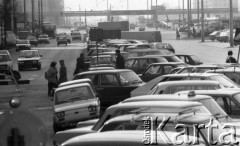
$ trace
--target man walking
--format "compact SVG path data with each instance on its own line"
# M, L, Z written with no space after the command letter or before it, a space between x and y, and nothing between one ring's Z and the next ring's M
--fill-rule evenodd
M228 51L228 56L226 60L226 63L237 63L236 59L233 57L232 58L233 52L232 51Z
M64 82L68 81L67 76L67 70L65 65L64 60L61 60L59 61L61 66L59 70L59 84L63 83Z
M120 53L120 50L116 50L115 53L116 51L116 66L115 64L116 68L117 69L125 69L125 61L123 57Z

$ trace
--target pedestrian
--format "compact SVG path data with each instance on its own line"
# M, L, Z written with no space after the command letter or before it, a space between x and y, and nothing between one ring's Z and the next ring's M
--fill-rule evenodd
M116 69L125 69L125 61L123 57L120 52L120 50L116 50L115 53L116 51L116 65L115 63Z
M231 51L232 50L228 51L228 56L226 60L226 63L237 63L236 59L233 57L232 58L233 52Z
M64 60L61 60L59 61L61 66L60 65L59 74L59 84L63 83L64 82L68 81L67 76L67 70L65 65Z
M84 53L82 53L81 52L80 57L77 58L76 67L76 68L73 75L75 76L77 74L85 70L84 56Z
M196 31L194 27L193 28L193 36L195 40L196 35Z
M51 62L49 70L45 73L45 77L48 81L48 96L53 96L52 91L53 88L57 88L58 86L58 76L57 78L58 72L56 66L57 63L53 61L54 62Z
M176 28L176 40L180 40L180 34L178 28Z

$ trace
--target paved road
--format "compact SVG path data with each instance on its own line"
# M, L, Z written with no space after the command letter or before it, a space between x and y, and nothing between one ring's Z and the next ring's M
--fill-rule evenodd
M44 123L48 131L48 146L52 146L52 139L53 135L52 126L52 102L47 95L47 82L44 78L44 73L49 67L51 61L58 61L64 58L68 71L68 80L72 79L72 75L75 68L76 59L85 46L85 43L72 43L67 46L61 46L57 47L55 40L51 40L51 43L48 45L42 44L32 49L38 49L43 56L42 69L38 71L33 69L29 70L21 71L22 78L31 80L31 85L22 85L23 94L19 94L16 90L15 86L11 85L7 86L1 86L0 91L0 111L8 108L8 101L11 97L15 96L19 96L22 101L21 109L27 110L31 112L36 116L40 118ZM177 53L182 53L193 54L199 57L203 62L210 63L224 63L226 56L228 50L232 49L236 58L238 49L236 47L232 48L228 48L229 44L225 43L207 41L203 43L200 42L200 39L196 40L192 39L188 40L187 39L175 40L175 31L162 31L163 41L171 43L175 49ZM18 53L16 53L14 49L10 50L13 59L14 65L14 69L17 69L17 61ZM56 67L59 68L59 63Z

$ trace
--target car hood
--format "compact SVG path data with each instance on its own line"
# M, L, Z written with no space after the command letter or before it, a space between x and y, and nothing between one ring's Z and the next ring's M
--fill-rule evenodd
M83 135L91 133L95 133L98 131L93 131L92 128L94 126L89 126L81 128L76 128L68 130L62 131L56 133L54 139L57 145L60 145L61 144L67 140L68 140L74 137Z
M22 61L35 60L40 60L41 57L34 57L28 58L24 58L20 57L22 58L18 58L18 61Z
M144 84L141 85L143 86L140 86L132 91L131 92L131 97L137 96L144 95L148 94L154 86L158 84L162 79L161 75L160 77L158 77Z

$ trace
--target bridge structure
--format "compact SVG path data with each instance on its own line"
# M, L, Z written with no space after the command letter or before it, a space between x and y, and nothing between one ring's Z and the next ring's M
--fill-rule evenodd
M180 15L184 13L187 14L187 10L185 8L184 12L183 9L166 9L164 10L119 10L103 11L105 10L99 11L66 11L60 12L62 16L67 17L88 16L103 16L126 15ZM228 8L205 8L204 11L205 14L228 14L230 13L230 9ZM196 9L192 9L191 12L191 14L197 14L198 12L198 10ZM238 9L237 8L233 8L233 13L238 13ZM201 11L200 9L199 11Z

